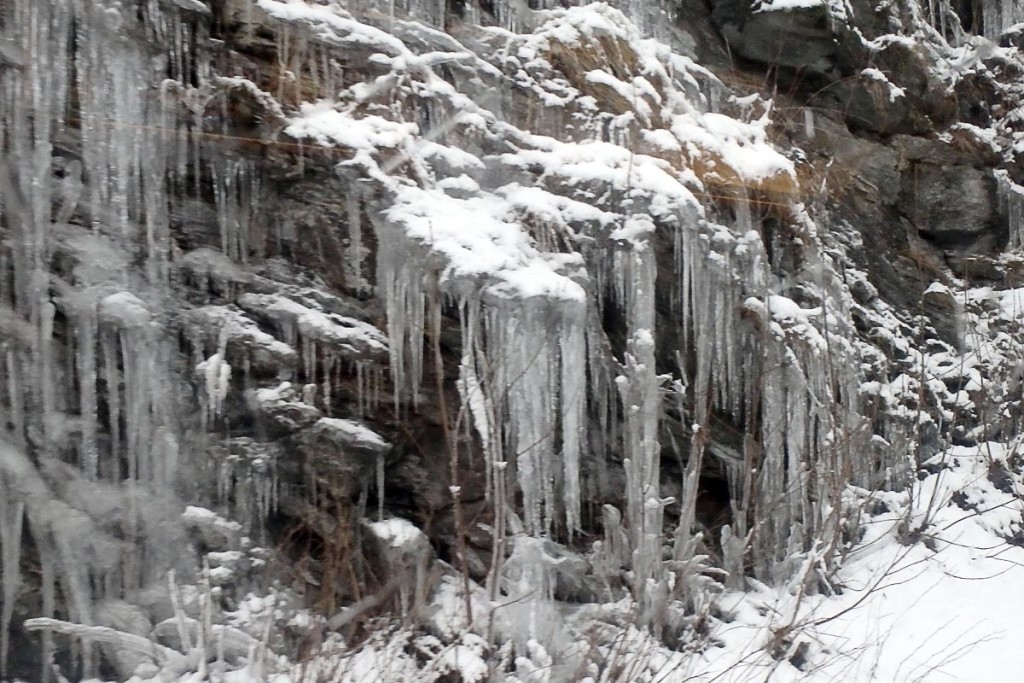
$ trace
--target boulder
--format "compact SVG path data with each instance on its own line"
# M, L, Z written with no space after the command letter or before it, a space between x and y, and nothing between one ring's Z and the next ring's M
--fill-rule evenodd
M958 349L962 349L964 342L964 330L963 305L949 288L942 284L935 282L922 294L922 303L924 310L940 339Z
M364 483L374 470L380 458L385 457L391 450L392 446L376 433L359 423L351 420L323 417L299 435L299 447L305 458L305 465L309 474L314 478L318 486L323 486L334 495L341 498L357 496Z

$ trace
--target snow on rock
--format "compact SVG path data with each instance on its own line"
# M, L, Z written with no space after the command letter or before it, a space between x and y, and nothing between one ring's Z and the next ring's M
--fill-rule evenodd
M356 421L338 418L329 418L325 417L318 420L309 430L310 435L316 439L329 441L342 450L351 452L376 456L387 453L392 447L382 437L370 429Z
M297 355L294 348L260 329L256 323L234 308L222 306L205 306L188 312L187 317L193 324L190 330L200 332L203 344L216 346L223 342L230 360L237 365L242 365L243 359L255 367L280 372L285 372L294 367L297 361Z
M119 329L136 329L147 325L151 319L151 313L148 306L137 296L129 292L118 292L104 297L99 303L99 318L101 322L111 325Z
M237 522L226 519L208 509L197 506L187 506L180 517L186 526L198 532L201 536L204 542L210 549L226 551L235 549L240 540L242 525Z
M287 433L297 431L313 424L322 417L321 412L314 406L304 402L298 393L290 382L283 382L276 387L257 389L248 393L247 397L250 407L277 428Z
M669 216L685 207L697 208L701 205L686 184L692 177L685 173L677 175L670 163L651 156L639 155L619 145L597 141L582 143L565 143L553 138L529 134L522 134L523 149L503 155L502 160L508 167L529 170L541 186L556 194L567 193L582 201L593 197L596 188L610 188L621 191L644 205L656 216Z
M237 263L222 252L211 248L197 248L184 255L180 262L180 267L199 284L210 289L216 289L219 293L227 298L232 298L233 289L246 285L252 278L250 274Z
M336 105L330 102L322 102L314 104L304 104L285 130L287 134L297 139L311 139L322 145L335 145L350 149L354 152L353 162L372 169L376 164L370 160L371 155L382 149L399 149L412 143L419 126L413 123L395 122L376 115L355 116L351 113L336 109Z
M317 39L335 47L356 49L395 55L400 54L408 54L408 50L401 41L385 31L356 20L338 4L315 5L299 0L256 0L256 6L274 18L304 26Z
M444 258L443 281L448 281L456 292L461 282L478 280L493 285L487 289L522 298L536 297L581 301L585 296L583 288L553 268L519 224L504 219L509 206L500 200L484 199L457 200L439 191L411 188L398 188L395 204L385 212L391 224L400 226L405 237Z
M866 68L861 71L861 75L869 79L883 84L887 89L890 102L894 102L898 99L906 95L905 90L894 85L880 70L873 68Z
M426 542L426 536L417 527L407 520L400 518L392 518L370 523L368 526L371 532L378 538L389 546L398 549L408 547L414 544Z
M353 360L373 361L382 359L387 353L387 343L382 334L373 326L355 319L321 311L311 305L304 305L282 295L246 293L237 299L239 306L254 316L273 323L284 337L294 346L302 342L313 342L328 351Z
M206 407L206 419L211 423L220 417L226 397L230 388L231 367L222 357L220 353L216 353L196 366L196 374L203 380L203 401Z
M826 0L760 0L755 5L754 12L787 11L802 9L815 8L823 6L828 6Z

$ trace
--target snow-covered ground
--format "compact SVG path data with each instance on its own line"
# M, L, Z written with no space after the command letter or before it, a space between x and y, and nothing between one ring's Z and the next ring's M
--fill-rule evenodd
M1024 632L1020 617L1024 604L1024 549L1019 542L1022 517L1019 475L1003 476L1009 450L1002 444L992 443L970 448L955 448L932 461L947 467L916 484L911 493L873 495L876 514L863 517L863 540L848 552L838 576L843 588L839 595L798 599L791 590L760 590L721 597L722 608L735 612L735 622L722 625L715 635L727 648L709 651L706 669L695 680L850 681L976 681L1005 682L1021 680L1015 645ZM772 660L763 650L773 631L791 625L794 632L790 653L806 647L804 672Z
M454 583L442 587L431 624L444 639L400 629L384 631L356 652L326 656L319 662L280 676L279 681L310 680L312 671L327 672L352 683L399 683L434 680L451 671L460 670L463 681L649 681L653 683L772 681L842 682L847 683L884 681L1009 683L1020 680L1015 644L1024 632L1020 617L1024 612L1024 548L1020 544L1024 506L1020 500L1021 475L1009 470L1020 465L1005 444L987 443L973 448L956 447L929 462L937 471L916 484L910 493L850 492L865 503L860 542L850 548L830 589L823 582L816 595L805 594L802 579L819 571L812 561L804 564L790 583L775 589L748 579L747 590L722 592L709 612L717 616L697 651L674 652L657 643L648 633L628 625L632 605L572 606L578 620L562 605L565 631L525 645L529 656L512 657L508 647L488 648L480 626L488 622L479 613L471 630L461 629L461 603ZM587 639L571 629L602 613L604 630L593 630ZM554 614L560 607L540 602L529 615ZM478 593L473 602L484 613L487 606Z

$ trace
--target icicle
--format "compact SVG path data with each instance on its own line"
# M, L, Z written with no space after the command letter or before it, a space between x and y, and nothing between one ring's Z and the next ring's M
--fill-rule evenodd
M615 379L622 405L626 479L627 519L634 559L634 594L639 599L645 597L648 581L661 579L661 543L663 506L660 495L658 423L660 418L660 388L655 366L655 341L654 337L656 264L654 254L648 241L656 227L647 217L632 217L610 236L615 240L612 279L615 298L624 310L629 335L621 375Z
M1024 6L1017 0L981 0L981 14L982 26L985 37L995 42L1012 27L1024 21ZM948 0L943 5L948 8Z
M376 483L378 499L378 521L384 521L385 484L385 458L384 453L378 453L376 457Z
M205 414L204 427L215 422L220 416L223 407L223 403L228 393L231 373L231 366L224 360L222 355L218 352L196 367L196 372L204 380L204 398Z
M812 108L809 107L804 109L804 130L805 136L809 139L813 139L815 135L815 114Z
M252 217L260 210L261 179L253 162L244 158L238 159L227 158L218 154L210 164L210 173L212 177L221 239L221 250L228 257L243 263L247 263L252 241Z
M120 469L121 437L121 399L121 379L118 369L117 338L116 333L104 329L100 334L100 342L103 359L104 377L109 418L108 432L111 440L110 477L115 481L119 481L122 475Z
M332 411L331 407L332 401L332 373L337 364L337 358L333 352L329 351L324 353L323 372L324 377L322 386L324 411L327 416L332 416Z
M357 292L363 291L365 287L365 282L362 276L362 263L364 256L362 244L362 214L359 195L354 190L346 198L346 206L348 230L348 243L346 253L347 258L346 263L347 268L346 279L350 287Z
M82 424L82 430L80 456L82 470L91 480L99 477L99 455L96 441L97 437L97 400L96 379L98 374L96 360L96 337L98 322L94 299L90 298L86 305L78 312L77 323L77 362L80 387L80 409Z
M582 371L585 351L582 327L585 314L585 302L540 300L528 302L498 299L488 305L487 325L488 355L495 367L495 386L505 388L500 400L507 415L505 430L507 451L515 454L518 479L523 498L524 522L528 534L548 532L561 506L556 498L556 491L561 489L567 522L579 523L578 467L580 443L578 432L567 434L566 429L579 430L583 396L579 392L584 380L571 374ZM562 458L555 459L556 422L561 404L566 406L562 413ZM570 475L578 480L566 482Z
M411 396L413 405L418 404L423 372L423 358L425 319L425 303L422 265L425 255L407 252L413 248L401 233L401 228L389 224L381 220L375 226L378 236L377 263L377 278L382 288L387 312L390 362L390 369L394 386L396 411L400 409L402 393L407 392Z
M56 397L56 386L54 381L52 340L53 336L54 319L56 311L54 304L47 299L40 305L39 337L35 349L38 356L38 379L41 383L43 428L48 444L55 438Z
M479 302L464 299L459 306L462 335L462 355L459 368L459 379L457 385L462 403L469 411L470 421L478 436L485 461L485 471L487 483L485 494L488 498L492 497L494 485L494 463L496 456L494 445L496 426L493 419L494 407L490 397L486 394L477 370L477 364L479 325Z
M56 605L56 563L51 545L48 539L41 539L37 537L38 552L40 557L42 618L51 618L55 615ZM45 683L51 680L53 676L52 661L54 649L52 633L44 630L41 640L41 671L39 679Z
M6 354L6 364L8 384L8 399L11 407L10 412L11 422L13 426L14 436L18 444L23 444L26 436L25 399L23 388L25 384L15 350L8 348Z
M1008 223L1009 241L1007 247L1012 250L1019 250L1024 249L1024 188L1012 181L1005 170L998 170L994 172L997 183L998 195L1000 212L1004 215Z
M10 626L21 583L21 567L22 529L25 504L18 499L0 475L0 523L0 584L2 600L0 604L0 677L5 677L9 654Z
M507 599L503 601L510 613L508 620L512 632L511 637L524 652L527 641L549 642L560 626L561 620L558 610L552 600L555 581L554 567L558 561L546 552L544 539L533 538L523 534L518 534L513 538L511 555L506 561L501 579L501 586Z

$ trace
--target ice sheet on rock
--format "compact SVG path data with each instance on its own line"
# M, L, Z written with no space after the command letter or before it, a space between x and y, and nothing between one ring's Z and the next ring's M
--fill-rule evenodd
M224 296L230 299L235 289L244 285L252 280L252 276L234 260L218 250L204 247L192 250L183 256L180 262L180 267L198 284L207 289L215 288Z
M324 417L318 420L310 429L313 434L326 438L343 447L379 455L388 452L392 447L381 436L367 427L357 422L345 419Z
M273 388L261 388L247 393L247 400L251 408L276 425L287 432L297 431L313 424L322 417L321 412L314 406L304 402L299 394L290 382L284 382Z
M669 217L684 207L700 207L699 203L691 190L686 187L685 179L676 176L670 164L656 158L638 154L618 145L596 141L578 144L561 142L552 138L523 134L524 148L516 152L502 155L502 162L511 167L535 171L540 184L555 188L564 187L570 192L577 191L580 200L592 198L597 188L618 190L640 201L647 202L651 215Z
M417 544L427 542L425 534L413 524L407 520L400 518L391 518L368 524L369 529L377 537L394 548L404 548Z
M51 229L58 244L56 248L69 254L76 262L73 271L76 283L86 287L108 283L126 284L124 280L130 263L130 255L114 240L107 236L71 228L62 229L55 224Z
M827 0L759 0L755 5L754 11L759 12L782 11L789 11L799 9L804 9L828 6Z
M1024 188L1012 181L1005 170L997 170L994 174L997 184L1000 214L1005 217L1009 231L1009 239L1008 248L1017 250L1024 249Z
M318 5L309 4L301 0L257 0L256 5L271 16L284 21L304 24L315 38L335 47L365 50L393 55L408 54L408 50L402 42L387 32L356 20L338 4Z
M247 293L238 298L238 305L254 316L272 322L289 344L296 346L303 341L316 343L324 349L355 360L379 361L383 359L388 351L385 337L372 325L350 318L331 313L326 313L312 306L304 305L282 295Z
M264 366L287 371L295 366L298 357L294 348L260 329L255 322L233 308L221 306L205 306L188 312L187 317L194 325L191 331L198 331L206 346L217 345L223 340L230 357L237 354L257 367Z
M243 528L241 524L235 521L227 519L209 509L198 506L187 506L181 516L182 522L187 526L195 529L200 532L208 547L215 550L228 550L236 548L241 536Z
M101 323L112 325L116 329L129 329L142 327L151 321L151 313L147 305L137 296L129 292L118 292L104 297L99 303L99 309L98 313Z
M299 115L292 119L285 132L295 139L312 139L321 145L337 145L354 150L357 156L372 154L381 148L398 149L413 142L414 137L419 131L417 123L397 122L376 115L354 116L350 113L339 110L335 104L326 101L314 104L304 104L300 106Z
M231 367L223 358L220 353L216 353L196 366L196 374L201 380L203 389L202 400L205 407L205 424L212 424L220 417L224 402L230 389Z
M186 11L209 15L211 12L210 8L205 4L199 0L170 0L173 4Z

